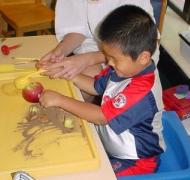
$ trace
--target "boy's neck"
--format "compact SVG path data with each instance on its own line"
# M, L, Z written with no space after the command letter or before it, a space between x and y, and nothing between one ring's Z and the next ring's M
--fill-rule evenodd
M149 72L154 71L156 68L155 64L153 60L151 60L139 73L134 76L137 76L148 73Z

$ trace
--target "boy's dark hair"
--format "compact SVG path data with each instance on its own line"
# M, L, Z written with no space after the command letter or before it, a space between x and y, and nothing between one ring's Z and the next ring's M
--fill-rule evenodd
M103 21L99 28L98 36L101 41L107 43L119 46L119 47L123 53L123 54L127 54L129 55L135 60L141 52L145 51L149 51L152 55L154 52L156 48L157 36L157 27L156 25L148 13L147 13L142 9L136 6L130 5L125 5L116 9L109 14Z

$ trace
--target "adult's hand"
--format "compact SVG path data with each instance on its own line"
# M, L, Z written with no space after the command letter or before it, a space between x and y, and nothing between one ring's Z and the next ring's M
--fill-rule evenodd
M62 62L50 63L45 65L44 68L48 70L44 75L50 76L52 78L60 78L71 79L75 77L77 75L81 73L85 74L92 77L97 74L102 70L101 62L105 62L105 59L101 52L91 52L89 53L87 53L65 57Z
M47 64L43 67L48 70L46 73L43 74L50 76L52 78L60 78L71 79L85 70L88 66L88 61L85 59L81 58L81 55L72 55L74 56L66 57L65 57L63 61L49 64Z
M62 47L57 46L57 47L46 54L44 55L36 65L37 68L45 68L45 66L48 66L46 65L54 63L58 62L61 62L64 57L65 57L64 53L61 48Z
M73 52L73 50L80 46L83 41L85 40L85 36L83 34L77 33L70 33L66 34L61 42L59 42L59 43L56 48L55 48L51 51L43 56L40 60L36 65L39 68L44 68L44 66L50 63L50 64L58 62L61 62L63 58L67 56Z

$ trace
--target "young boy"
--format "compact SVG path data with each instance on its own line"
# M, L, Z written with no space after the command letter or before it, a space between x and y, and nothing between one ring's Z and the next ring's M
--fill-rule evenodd
M102 102L101 107L96 105L79 101L50 90L44 91L40 98L40 102L44 107L53 106L57 106L97 125L97 130L110 159L113 168L117 176L151 173L155 171L158 165L159 155L164 151L164 142L162 134L162 125L161 121L163 108L162 99L162 91L158 74L154 62L150 59L155 50L157 39L157 28L149 15L145 11L138 7L130 5L126 5L118 8L108 15L104 20L100 26L98 35L100 42L100 46L107 60L108 67L101 72L95 79L82 75L76 77L72 80L80 89L94 95L102 95Z

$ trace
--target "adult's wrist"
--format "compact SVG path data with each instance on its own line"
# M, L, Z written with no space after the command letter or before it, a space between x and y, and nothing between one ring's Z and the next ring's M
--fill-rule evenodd
M56 49L60 50L62 53L62 55L63 53L65 57L66 56L71 53L69 51L68 53L65 47L65 43L62 41L64 40L60 41L56 47Z

